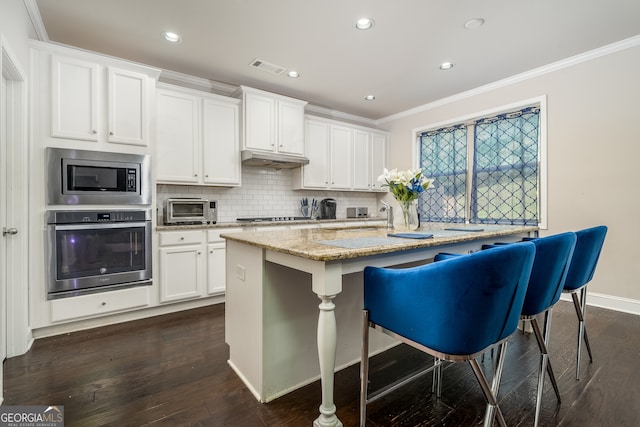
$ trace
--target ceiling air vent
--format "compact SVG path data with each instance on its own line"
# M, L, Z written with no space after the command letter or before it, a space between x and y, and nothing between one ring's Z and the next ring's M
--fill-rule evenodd
M250 67L251 66L276 75L281 74L286 70L285 68L259 59L255 59L250 63Z

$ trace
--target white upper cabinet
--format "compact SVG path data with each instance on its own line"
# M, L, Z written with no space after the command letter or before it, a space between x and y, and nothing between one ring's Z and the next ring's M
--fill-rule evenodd
M302 177L297 181L302 188L315 189L324 189L328 188L329 180L329 155L330 125L324 122L307 119L305 123L306 130L305 143L305 154L309 159L309 163L298 170L294 170L294 174L302 172Z
M330 125L331 138L330 147L330 177L329 188L339 189L343 189L347 190L352 188L353 155L352 157L353 147L353 130L347 127L336 125Z
M354 190L385 191L377 181L378 176L382 174L383 170L386 166L387 150L387 135L373 131L355 130L354 133Z
M108 131L107 140L110 142L137 145L148 145L148 114L147 75L131 71L109 67L108 72Z
M387 152L387 134L383 132L329 119L307 116L305 123L305 154L309 159L309 164L292 171L294 189L330 189L354 191L383 191L377 182L377 178L386 166Z
M371 190L371 177L372 173L371 162L371 133L363 130L355 130L354 135L353 150L354 154L353 181L353 188L356 190Z
M34 40L29 42L31 49L31 94L32 132L34 140L41 147L55 147L113 152L150 153L153 139L156 83L160 73L159 69L69 47Z
M149 140L148 131L148 78L146 74L110 66L106 66L90 61L53 54L51 58L51 137L139 145L147 145Z
M239 136L239 100L161 84L157 94L156 181L165 183L234 186L240 185L241 178Z
M295 155L304 155L304 108L307 102L259 90L241 86L235 95L242 96L243 104L243 127L244 133L243 148L272 152L280 152Z
M208 96L203 99L203 171L204 175L203 180L204 184L233 185L240 185L241 179L239 124L239 102L235 99L225 99Z
M181 92L158 89L156 99L157 103L156 110L157 125L156 138L156 180L163 182L197 184L200 179L200 169L198 165L200 157L201 139L200 125L201 105L201 98Z
M370 164L371 162L371 180L370 189L374 191L380 191L387 192L386 188L381 187L381 183L377 179L383 172L384 168L388 167L387 163L388 143L388 136L385 134L376 132L372 132L371 137Z
M304 155L304 107L307 102L291 101L281 100L278 101L278 146L277 151L290 154Z
M52 103L51 108L51 133L52 137L98 141L98 65L92 62L52 55L51 64Z

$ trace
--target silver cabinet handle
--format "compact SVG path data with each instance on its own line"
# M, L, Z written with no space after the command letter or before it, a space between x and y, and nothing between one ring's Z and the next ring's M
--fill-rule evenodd
M92 130L93 135L94 134L97 134L97 131L96 130Z
M16 235L18 232L19 231L15 228L10 228L4 227L3 226L2 231L3 236L10 235Z

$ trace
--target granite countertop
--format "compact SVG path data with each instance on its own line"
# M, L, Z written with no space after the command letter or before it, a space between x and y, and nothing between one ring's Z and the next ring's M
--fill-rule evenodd
M267 227L287 225L316 224L344 223L353 222L373 222L386 221L386 217L369 217L365 218L343 218L327 220L316 220L312 219L306 220L284 221L272 221L250 222L243 221L221 222L214 224L192 224L170 225L164 225L159 222L155 229L158 231L185 230L196 230L219 229L245 227Z
M255 246L312 260L327 261L354 258L448 244L472 241L481 238L490 238L538 231L538 226L480 225L471 225L444 223L427 223L414 233L432 234L432 238L417 239L409 238L389 237L387 227L373 226L322 228L252 232L220 234L222 238ZM453 228L457 230L446 230Z

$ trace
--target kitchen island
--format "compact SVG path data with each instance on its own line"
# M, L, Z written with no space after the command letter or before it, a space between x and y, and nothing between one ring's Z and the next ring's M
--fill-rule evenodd
M537 227L527 226L471 225L428 223L418 233L432 234L432 238L420 239L389 237L386 228L369 227L308 229L265 232L249 232L222 234L226 241L226 298L225 337L230 349L229 364L260 402L267 402L314 381L321 379L322 397L319 416L313 426L341 426L333 400L334 372L359 361L361 344L362 272L366 266L407 266L430 262L438 252L468 253L486 243L516 241L537 231ZM372 354L393 346L396 342L381 334L371 334L370 343Z

